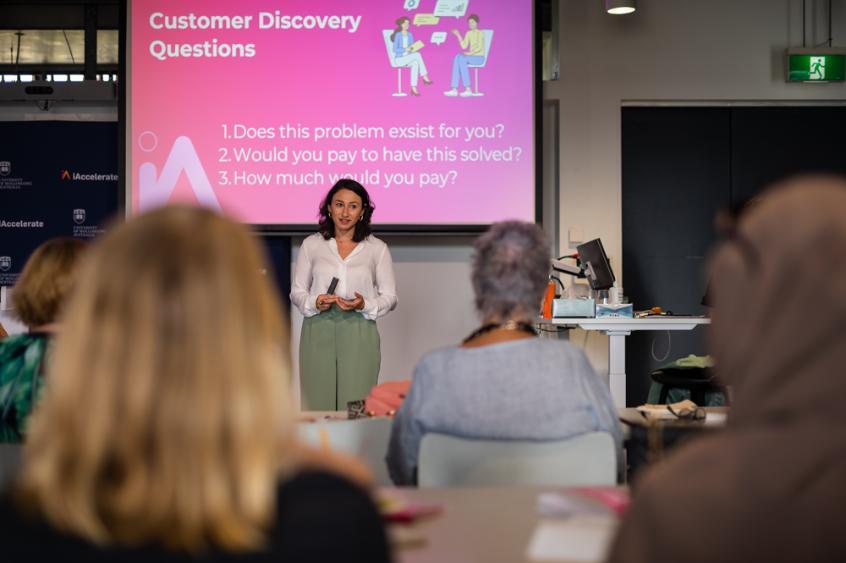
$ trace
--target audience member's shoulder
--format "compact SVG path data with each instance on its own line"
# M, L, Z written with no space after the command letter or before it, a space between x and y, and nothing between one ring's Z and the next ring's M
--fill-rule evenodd
M10 335L0 341L0 345L11 347L15 347L28 344L35 338L28 333L23 333L17 334Z
M22 352L40 337L25 333L21 334L10 335L0 341L0 357L4 357L13 356Z
M425 374L432 374L443 373L445 366L455 358L461 355L463 349L457 346L449 346L432 350L424 354L419 360L415 369L415 377Z
M3 489L0 493L0 533L7 531L9 525L16 523L19 519L16 514L16 510L12 498L11 493L9 489Z
M318 469L303 469L280 484L278 490L278 497L279 505L282 509L306 506L314 508L320 506L344 506L354 510L356 506L361 510L370 511L374 509L372 500L369 494L365 489L349 480L335 473Z
M297 494L316 490L323 491L339 491L365 494L363 489L349 480L338 474L333 472L315 468L304 468L291 476L279 485L280 494L288 494L292 493Z
M23 545L33 533L39 530L46 530L42 520L30 511L22 509L11 488L7 487L0 494L0 539L0 544L10 548L16 545Z

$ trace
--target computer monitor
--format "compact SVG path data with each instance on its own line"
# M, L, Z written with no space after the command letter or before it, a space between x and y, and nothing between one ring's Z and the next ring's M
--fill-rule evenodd
M603 290L611 288L615 282L615 277L600 239L597 238L582 244L577 247L578 257L584 272L585 277L588 279L590 286L593 290Z

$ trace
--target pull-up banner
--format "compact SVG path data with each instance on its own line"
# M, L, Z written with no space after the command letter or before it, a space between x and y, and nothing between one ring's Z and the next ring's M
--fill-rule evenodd
M117 122L108 122L30 121L26 122L0 122L0 286L13 286L31 252L43 242L53 237L68 236L86 239L97 237L118 211L118 179Z

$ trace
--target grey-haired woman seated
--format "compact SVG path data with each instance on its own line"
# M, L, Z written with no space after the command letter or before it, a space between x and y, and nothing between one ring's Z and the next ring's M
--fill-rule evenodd
M391 477L397 485L416 485L418 450L423 435L432 432L476 439L530 440L558 440L593 431L608 431L620 450L622 434L609 391L593 370L583 352L566 341L537 338L533 326L548 279L550 248L543 231L534 224L511 221L495 224L476 241L472 277L476 306L483 324L459 345L430 352L416 366L410 390L394 421L387 459Z

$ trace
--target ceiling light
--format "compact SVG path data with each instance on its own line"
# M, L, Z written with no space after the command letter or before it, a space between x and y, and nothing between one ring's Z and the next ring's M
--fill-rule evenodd
M605 4L606 10L609 14L620 15L632 13L636 10L636 0L605 0Z

